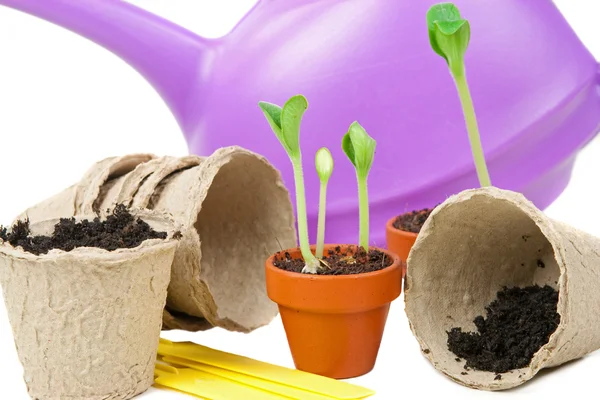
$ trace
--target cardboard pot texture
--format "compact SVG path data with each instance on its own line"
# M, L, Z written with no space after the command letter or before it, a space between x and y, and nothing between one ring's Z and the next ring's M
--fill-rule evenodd
M413 332L424 354L436 368L458 383L477 389L500 390L515 387L529 380L541 369L556 366L580 357L600 348L600 318L597 311L600 307L600 239L548 218L521 194L492 187L465 191L448 199L435 209L423 227L409 256L405 295L405 309ZM447 331L454 327L461 327L466 331L477 331L472 320L478 315L485 315L484 307L496 298L496 293L504 287L526 287L535 284L552 286L559 291L558 313L561 317L561 322L546 344L536 353L528 367L503 374L501 380L495 381L495 373L469 370L468 375L462 375L464 362L455 362L456 356L447 349ZM537 267L538 260L542 260L546 268Z
M44 201L28 209L18 216L15 220L24 220L28 218L31 222L38 221L44 221L57 218L66 217L91 213L91 207L93 204L93 200L97 198L104 184L115 180L133 170L137 165L148 161L156 156L149 154L132 154L123 156L107 158L98 162L93 165L86 171L79 184L75 184Z
M76 187L79 192L93 195L80 195L79 209L99 211L120 204L169 212L182 227L182 237L176 252L167 304L164 313L164 329L206 330L215 325L233 331L249 332L270 322L277 314L277 307L266 295L263 261L276 251L296 246L294 216L289 194L282 182L279 172L263 157L239 147L234 146L218 150L209 157L190 156L149 158L146 162L137 163L129 172L106 178L99 190L95 189L103 179L84 178ZM106 176L106 165L114 165L114 157L99 162L87 172L87 176ZM29 209L27 214L38 216L39 205ZM67 212L76 210L72 207L61 211Z
M296 243L293 211L288 192L282 182L279 172L269 164L265 158L239 147L229 147L218 150L198 165L169 176L158 184L150 196L145 196L141 190L132 202L138 206L168 212L183 226L183 236L176 252L167 302L169 309L192 316L203 317L212 325L235 331L248 332L267 324L277 315L277 306L266 295L264 262L269 256L282 248L294 247Z
M138 189L141 183L162 164L164 157L158 157L139 164L131 171L119 177L107 180L102 186L97 198L91 199L92 203L92 209L96 212L100 210L112 209L118 204L122 204L126 206L131 206L131 200L133 196ZM80 185L84 186L87 184L82 180Z
M173 238L173 222L164 216L146 212L137 213L157 231L168 231L168 240L155 239L146 241L134 249L121 249L111 252L95 248L77 248L69 252L53 250L47 254L37 256L5 243L0 244L0 280L18 354L24 370L24 377L30 396L35 399L87 399L91 400L128 399L146 390L152 385L154 368L171 266L177 242ZM32 224L34 234L49 234L57 220Z

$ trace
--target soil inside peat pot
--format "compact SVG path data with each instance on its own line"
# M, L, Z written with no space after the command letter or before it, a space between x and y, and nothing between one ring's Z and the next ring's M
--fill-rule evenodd
M324 265L317 273L319 275L347 275L367 273L381 270L392 265L393 259L389 257L384 253L375 249L370 249L367 253L362 246L358 249L351 247L344 249L339 246L329 250L325 257L323 257ZM282 256L276 257L273 264L277 267L283 270L292 272L301 273L305 265L304 260L299 258L292 258L289 252L285 252Z
M67 252L79 247L93 247L112 251L123 248L135 248L147 239L167 239L167 233L154 231L148 223L139 218L135 218L124 205L117 205L106 219L102 220L98 217L92 220L83 220L78 222L73 218L62 218L54 227L52 236L37 235L32 237L28 220L16 222L11 230L0 227L0 239L9 243L14 247L22 247L24 251L37 255L48 253L51 249L59 249Z
M550 336L558 327L560 320L560 316L557 312L557 306L559 294L555 289L547 285L543 286L534 285L522 288L516 287L504 288L498 292L495 300L485 307L487 317L478 316L473 320L478 332L464 332L458 327L453 328L448 331L448 347L457 357L457 362L466 361L465 368L496 373L496 380L502 380L501 374L512 370L527 367L538 350L549 341Z
M409 232L415 233L419 233L423 225L430 215L434 208L426 208L419 210L415 210L398 216L395 220L393 224L394 228L404 231Z

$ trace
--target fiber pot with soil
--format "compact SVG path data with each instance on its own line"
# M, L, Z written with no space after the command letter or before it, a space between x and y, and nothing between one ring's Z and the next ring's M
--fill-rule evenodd
M178 236L171 218L156 212L137 211L132 215L125 207L118 207L106 217L76 218L43 221L30 225L27 220L17 222L11 229L0 229L0 280L19 358L23 366L25 383L32 399L128 399L148 389L153 383L153 373L169 279Z
M481 187L491 186L491 182L483 151L475 112L466 76L464 57L468 47L471 33L468 21L462 18L457 7L451 3L440 3L429 8L427 19L430 43L433 50L447 62L450 73L455 83L462 107L471 149L479 183ZM399 255L400 259L405 262L425 222L434 208L426 208L421 210L416 210L396 216L388 220L386 224L386 234L387 248Z
M434 210L422 230L409 257L405 291L405 307L411 328L425 355L436 368L455 381L475 389L500 390L517 386L529 380L541 369L556 366L580 357L600 348L600 321L597 310L600 306L600 275L597 270L600 260L600 240L565 224L551 220L520 194L491 187L465 191L450 198Z
M409 256L405 295L406 311L413 331L426 355L436 367L455 381L474 388L496 390L511 388L531 379L541 368L555 366L584 355L600 347L600 335L596 334L593 315L600 301L592 289L599 279L591 268L598 262L597 239L547 218L520 194L491 187L480 141L476 118L466 79L463 57L470 39L470 26L453 4L441 3L430 8L427 19L431 45L435 52L446 60L461 100L481 189L465 191L447 200L432 212L423 227Z
M268 296L278 304L288 341L296 367L301 370L334 378L349 378L362 375L370 371L375 363L391 302L399 296L401 291L402 271L398 258L392 253L369 245L369 228L367 178L374 156L375 142L356 121L342 140L342 148L356 168L359 191L360 225L359 245L347 244L324 244L326 188L333 169L333 160L328 148L319 149L316 156L316 168L321 181L317 242L315 246L309 246L301 152L299 144L299 133L302 116L309 105L304 97L297 95L289 99L282 108L270 103L261 102L260 106L277 137L290 157L294 170L300 247L283 250L272 255L266 262L266 283Z
M250 332L271 322L277 314L277 306L266 295L264 260L281 246L290 247L296 243L293 208L279 172L263 156L235 146L218 149L208 157L190 156L181 157L134 155L107 158L98 162L87 171L79 183L40 204L28 209L22 216L37 220L44 219L49 209L52 217L79 215L111 208L118 204L169 213L181 227L182 237L179 241L172 266L172 274L163 320L163 329L205 330L217 326L231 331Z

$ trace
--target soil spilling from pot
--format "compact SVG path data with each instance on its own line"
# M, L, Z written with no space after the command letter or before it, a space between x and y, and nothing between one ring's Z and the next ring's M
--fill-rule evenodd
M448 349L459 357L456 361L466 360L465 369L471 369L492 372L498 374L507 372L511 370L527 367L536 352L547 343L551 335L556 329L560 321L560 316L557 312L557 306L559 294L555 289L547 285L542 287L536 285L523 288L505 288L497 293L497 298L486 307L487 318L478 315L473 321L479 332L463 332L461 328L452 328L448 333ZM499 374L496 379L502 379Z
M78 222L73 218L62 218L55 226L52 236L31 236L29 221L18 221L9 232L6 228L0 227L0 239L9 243L14 247L21 246L24 251L38 255L47 253L53 249L60 249L68 252L78 247L91 247L100 248L110 251L122 248L134 248L138 246L144 241L150 239L164 239L168 236L166 232L158 232L154 230L145 222L139 218L134 218L124 205L117 205L109 216L103 222L98 217L91 221L85 220Z
M392 265L393 260L381 251L372 249L367 252L361 247L357 249L349 248L344 251L339 245L333 249L329 250L327 255L323 259L325 265L318 271L317 275L348 275L365 273L377 271L383 269ZM303 259L295 259L286 251L284 255L274 260L274 265L279 268L287 271L300 273L306 264Z
M415 210L398 216L395 220L393 224L394 228L404 231L415 233L419 233L423 225L433 210L433 208L427 208L420 210Z

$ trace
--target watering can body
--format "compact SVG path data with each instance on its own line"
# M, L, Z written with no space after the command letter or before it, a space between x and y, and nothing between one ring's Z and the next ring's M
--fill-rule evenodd
M328 190L326 242L355 243L358 239L358 197L354 169L341 150L341 138L355 119L377 140L376 155L369 178L371 243L383 245L385 222L392 216L414 209L434 206L450 195L478 185L458 96L445 62L430 49L424 16L434 0L261 0L227 37L206 41L180 27L119 0L0 0L1 4L41 17L78 33L116 53L148 79L173 112L194 154L206 155L223 146L238 145L261 154L282 171L284 181L293 194L293 174L290 162L256 104L261 100L282 104L293 94L305 94L310 104L303 120L300 137L304 160L308 214L312 240L316 235L319 183L314 167L314 153L326 145L334 156L335 166ZM466 67L493 185L522 192L540 208L548 206L567 185L577 152L596 135L600 121L597 65L551 0L528 2L520 0L458 0L454 1L471 24L472 38L466 57Z

